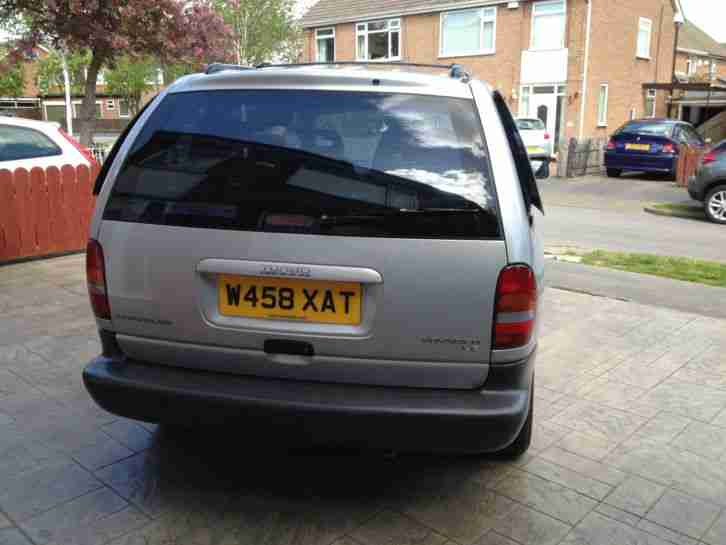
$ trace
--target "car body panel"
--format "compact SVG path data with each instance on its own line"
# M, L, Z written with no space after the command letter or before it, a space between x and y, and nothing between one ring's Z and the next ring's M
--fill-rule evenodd
M691 197L695 200L703 202L708 192L713 187L720 184L726 184L726 140L713 146L713 150L715 155L715 161L704 164L699 164L694 176L689 179L688 190Z
M64 165L76 166L81 165L90 166L90 162L59 131L60 126L58 123L37 121L20 118L0 117L0 125L19 127L33 130L41 133L61 149L61 154L44 157L36 157L27 159L0 161L0 169L6 169L13 170L17 168L24 168L28 170L36 167L43 168L54 166L59 168Z
M546 138L547 131L543 124L541 129L533 129L523 128L521 121L529 121L531 118L518 118L517 121L520 134L529 154L535 157L548 156L552 154L552 142L551 138ZM531 119L531 121L541 121L538 119Z

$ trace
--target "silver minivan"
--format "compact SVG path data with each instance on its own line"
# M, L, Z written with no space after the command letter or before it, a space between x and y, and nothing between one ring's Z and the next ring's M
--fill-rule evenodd
M178 80L148 104L117 142L96 182L97 199L87 251L88 288L104 351L86 366L82 379L98 405L117 415L176 426L230 426L246 434L262 432L283 440L396 450L524 453L532 434L534 362L543 289L543 251L539 233L542 205L526 151L503 97L484 83L470 78L461 68L347 65L266 66L255 69L223 65Z

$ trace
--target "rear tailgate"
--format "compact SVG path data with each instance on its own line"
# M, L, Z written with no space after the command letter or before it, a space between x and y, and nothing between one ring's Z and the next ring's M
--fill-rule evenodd
M397 98L395 110L388 95L305 92L291 98L284 94L234 91L170 95L155 112L133 148L104 213L99 240L105 250L107 283L113 324L122 350L135 359L239 373L309 380L473 389L485 380L490 353L491 327L497 277L508 261L484 156L470 157L471 150L484 149L480 128L473 121L471 101L425 97ZM246 119L226 128L213 111L199 107L199 99L227 114L243 105L250 111L271 100L280 110L308 112L314 128L299 127L265 143L263 120L255 119L255 134L229 137ZM383 115L382 131L373 133L375 152L363 167L359 148L345 148L348 133L360 139L376 115ZM418 136L431 129L409 112L430 112L440 139L426 148ZM354 107L359 99L362 117L337 115ZM202 117L178 121L178 112L192 112ZM451 132L440 129L450 115ZM278 110L275 128L283 120ZM419 131L414 139L407 131Z

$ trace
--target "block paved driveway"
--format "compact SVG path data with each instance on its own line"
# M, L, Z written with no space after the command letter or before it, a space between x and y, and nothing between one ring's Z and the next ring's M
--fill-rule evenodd
M726 322L674 311L549 289L537 373L535 441L529 455L513 463L481 457L401 456L392 460L375 453L321 452L282 453L262 447L241 428L215 433L170 434L165 429L117 418L97 408L85 393L80 380L81 367L99 348L86 299L80 255L0 268L0 544L193 544L310 545L423 544L500 545L533 544L601 545L726 544Z

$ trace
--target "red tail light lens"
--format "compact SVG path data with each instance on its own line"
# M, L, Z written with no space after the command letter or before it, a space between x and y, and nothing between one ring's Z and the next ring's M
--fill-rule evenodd
M671 143L665 143L662 148L662 152L665 153L675 154L677 151L677 149L675 145Z
M103 249L98 241L91 239L87 243L86 263L87 283L90 301L94 314L97 318L109 320L111 316L106 287L104 259Z
M82 145L76 140L68 134L62 129L59 128L59 131L67 141L73 145L89 162L91 166L97 165L97 162L93 154L89 149Z
M708 164L716 161L717 159L715 151L712 150L705 154L702 159L702 164Z
M610 150L614 150L616 149L616 145L613 139L610 139L607 144L607 149Z
M500 274L497 287L494 322L494 331L492 345L492 349L509 349L524 346L529 342L533 334L536 320L537 294L536 280L533 271L526 265L516 265L505 268Z
M544 135L544 139L547 140L549 140L551 138L549 133L546 132Z

